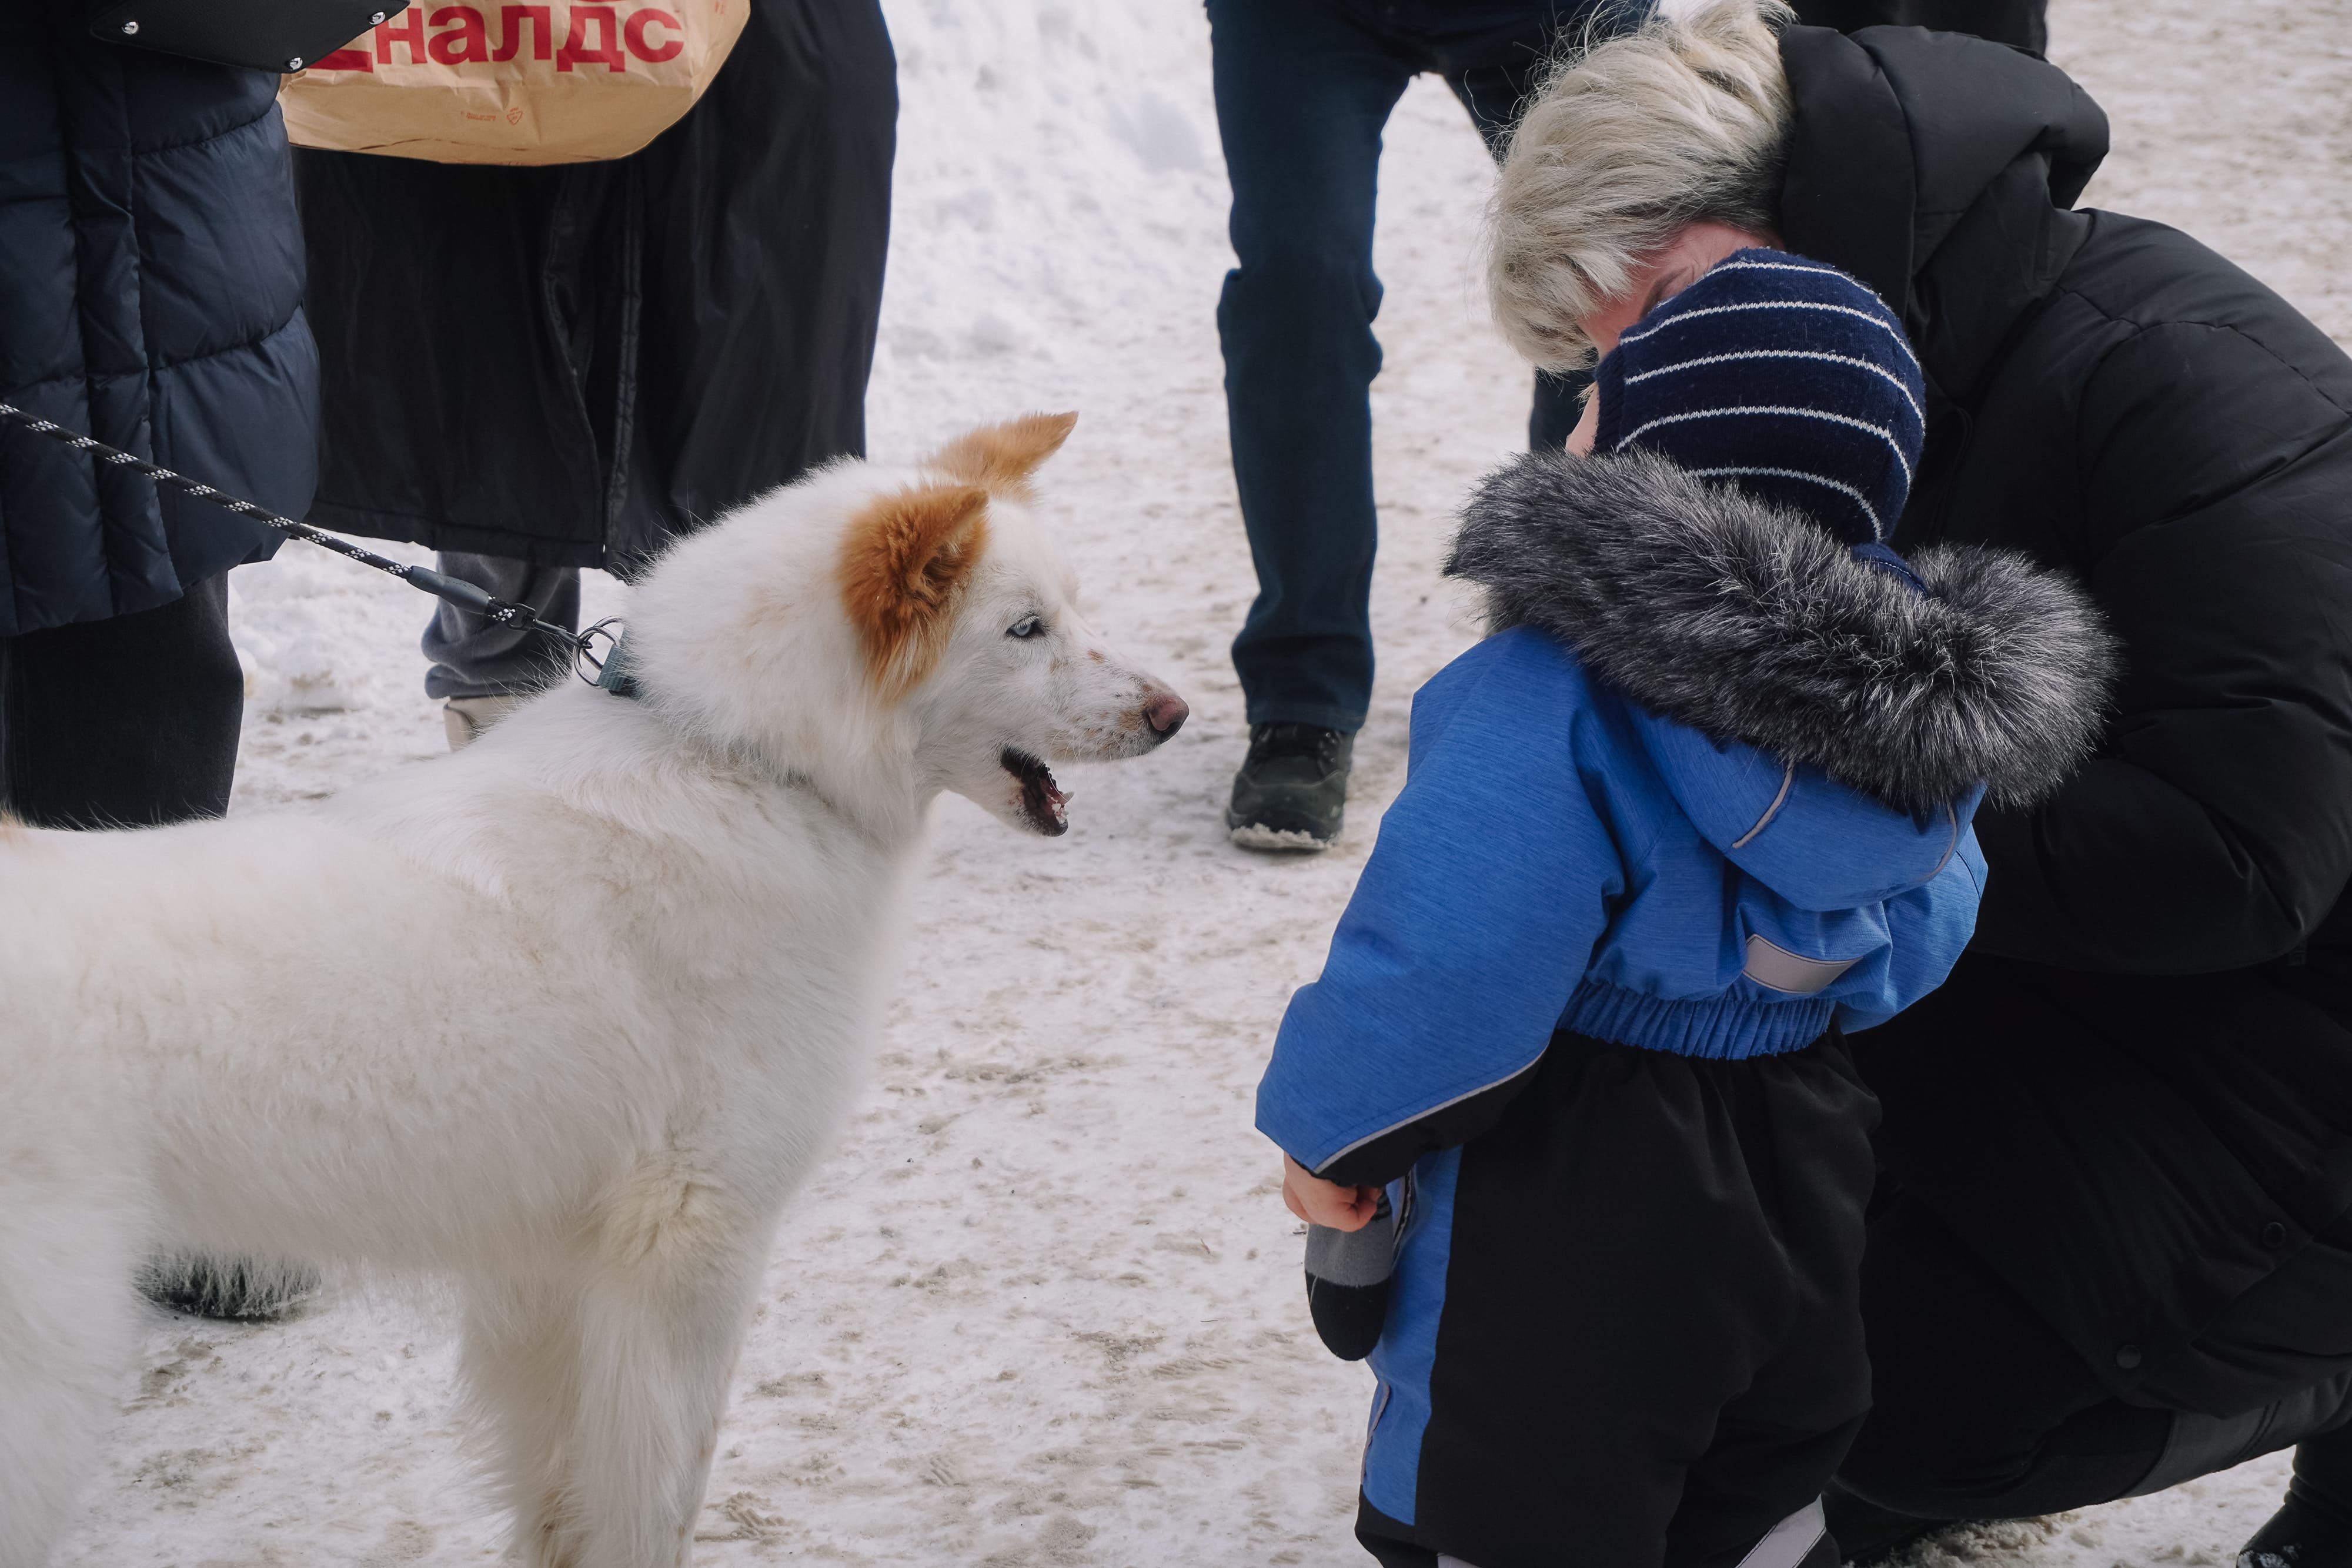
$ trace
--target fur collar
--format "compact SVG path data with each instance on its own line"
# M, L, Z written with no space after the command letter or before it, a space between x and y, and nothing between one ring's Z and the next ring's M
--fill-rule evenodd
M1573 645L1587 667L1651 709L1714 737L1743 740L1906 810L1944 803L1984 782L1994 803L2021 804L2048 794L2091 752L2101 733L2116 646L2084 595L2072 582L2011 552L1937 546L1910 559L1932 598L1853 559L1843 545L1800 514L1695 477L1652 453L1587 458L1549 451L1524 455L1486 477L1472 499L1445 570L1487 590L1491 630L1529 623Z

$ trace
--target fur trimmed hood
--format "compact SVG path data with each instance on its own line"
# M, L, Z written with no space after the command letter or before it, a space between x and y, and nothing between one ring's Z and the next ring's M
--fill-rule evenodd
M1486 588L1491 631L1528 623L1571 644L1588 668L1652 710L1710 736L1744 741L1907 810L1944 803L1983 783L1995 804L2022 804L2050 793L2097 744L2117 663L2116 643L2085 596L2070 581L2009 551L1936 546L1910 559L1929 596L1853 558L1844 545L1799 513L1694 476L1653 453L1584 458L1549 450L1524 455L1487 476L1472 498L1445 571Z

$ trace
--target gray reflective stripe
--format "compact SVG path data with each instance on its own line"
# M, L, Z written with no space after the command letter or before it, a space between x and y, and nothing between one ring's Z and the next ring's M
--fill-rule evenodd
M1748 937L1743 972L1747 977L1772 990L1808 997L1827 988L1859 959L1828 960L1807 958L1780 947L1758 934Z
M1741 1561L1738 1568L1797 1568L1825 1533L1825 1517L1822 1501L1818 1499L1777 1523Z
M1474 1568L1463 1560L1445 1553L1439 1553L1437 1560L1439 1568Z
M1947 809L1948 821L1950 827L1950 835L1945 853L1939 860L1935 870L1927 880L1931 882L1940 875L1957 851L1959 830L1955 808L1948 802Z
M1533 1069L1541 1060L1541 1052L1536 1059L1499 1079L1456 1095L1436 1105L1425 1109L1352 1142L1323 1161L1311 1174L1318 1175L1342 1157L1390 1133L1510 1082Z
M1785 802L1793 784L1793 764L1790 763L1785 768L1780 789L1763 815L1748 832L1733 842L1730 848L1736 850L1746 847L1773 819Z

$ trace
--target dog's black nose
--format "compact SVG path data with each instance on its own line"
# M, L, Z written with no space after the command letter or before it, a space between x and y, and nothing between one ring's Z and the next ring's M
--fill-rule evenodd
M1144 713L1147 723L1158 737L1163 741L1177 733L1189 716L1189 706L1171 692L1162 692L1152 696L1146 704Z

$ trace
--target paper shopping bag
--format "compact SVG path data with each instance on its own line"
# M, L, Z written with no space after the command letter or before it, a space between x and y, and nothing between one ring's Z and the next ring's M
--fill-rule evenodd
M445 5L420 0L345 47L284 78L280 96L289 138L299 146L464 163L545 164L614 159L636 152L686 113L713 79L744 26L751 0L612 0L509 4L493 0Z

